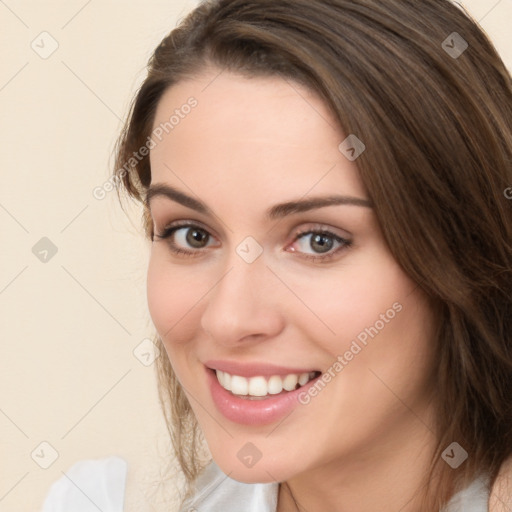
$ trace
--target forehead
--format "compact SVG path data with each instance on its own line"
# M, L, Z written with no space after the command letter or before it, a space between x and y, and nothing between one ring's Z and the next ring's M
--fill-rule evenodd
M190 98L194 98L198 105L191 110L192 117L206 128L214 118L217 130L229 131L231 137L236 128L244 127L241 136L247 132L260 133L271 141L270 135L277 130L281 143L287 140L294 141L304 128L312 127L312 123L318 124L322 123L324 133L328 130L337 138L340 131L333 116L319 97L311 91L300 85L276 76L247 78L227 71L212 71L201 74L197 78L180 82L169 88L163 95L157 107L153 128L168 121L172 114L182 109L187 110L186 105ZM179 125L188 123L179 123L173 126L173 132L183 131ZM285 123L289 126L287 131L281 130ZM220 124L216 124L219 117L224 121ZM292 126L291 121L302 121Z
M314 93L302 86L279 77L261 77L247 78L225 71L213 70L194 79L179 82L164 93L158 105L152 131L160 129L160 140L154 139L156 146L151 151L152 182L170 182L178 184L177 176L185 176L196 188L206 184L216 187L218 182L229 183L240 191L266 192L276 187L289 190L293 194L301 196L321 181L324 188L335 187L340 191L365 196L365 191L358 177L357 166L345 158L338 147L345 137L325 103Z

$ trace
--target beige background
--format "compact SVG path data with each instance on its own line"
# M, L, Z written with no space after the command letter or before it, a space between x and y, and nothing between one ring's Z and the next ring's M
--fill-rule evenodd
M132 95L143 78L145 62L158 42L197 2L193 0L128 1L114 0L76 0L41 2L22 0L0 0L0 46L2 54L0 73L1 144L0 199L1 252L0 279L0 317L2 352L0 360L0 511L37 511L51 483L79 459L123 455L130 467L127 510L172 510L158 504L162 494L174 492L174 486L161 486L160 468L169 460L167 440L156 397L153 365L146 366L134 356L133 350L144 360L145 347L136 349L152 332L145 301L145 268L148 248L140 233L137 214L131 223L120 210L115 192L109 192L103 200L94 199L92 191L109 177L113 145ZM512 66L512 43L509 32L512 20L512 0L467 0L464 4L492 38L511 70ZM38 258L31 250L42 237L48 237L59 251L43 263L45 246L40 246ZM50 462L51 452L42 442L51 444L59 456L47 470L37 465ZM57 51L43 59L31 46L44 55L58 42Z

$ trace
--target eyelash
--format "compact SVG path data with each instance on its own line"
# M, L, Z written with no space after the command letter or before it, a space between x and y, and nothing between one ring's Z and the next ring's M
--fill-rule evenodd
M315 255L301 253L297 251L301 256L303 258L314 261L328 261L335 257L340 251L345 250L352 245L352 241L339 236L327 229L308 229L295 233L293 243L308 235L323 235L333 239L341 245L336 249L323 255L313 256ZM181 229L188 228L195 228L206 233L209 237L213 236L207 230L196 224L188 222L175 224L164 229L161 234L154 234L154 237L163 240L167 240L171 251L177 255L189 257L195 257L200 256L205 249L190 250L186 250L174 243L171 239L175 232Z

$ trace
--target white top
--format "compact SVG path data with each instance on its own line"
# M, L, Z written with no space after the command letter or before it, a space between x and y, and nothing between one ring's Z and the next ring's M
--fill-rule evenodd
M107 458L87 460L82 460L76 463L59 479L52 485L44 503L41 512L99 512L123 512L124 505L125 483L127 471L127 462L120 457L112 456Z
M65 475L55 482L51 487L45 501L41 512L119 512L123 512L127 464L122 458L113 456L101 459L79 461L68 470ZM254 484L241 483L225 475L214 462L211 462L196 481L194 496L182 505L180 512L245 512L276 512L279 483ZM467 488L455 495L441 512L486 512L489 495L488 485L484 478L478 478Z

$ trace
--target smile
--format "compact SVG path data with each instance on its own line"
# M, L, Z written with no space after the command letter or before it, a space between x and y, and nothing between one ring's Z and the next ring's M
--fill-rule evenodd
M268 377L262 376L255 376L248 378L239 375L235 375L219 370L215 370L218 382L224 389L241 398L252 399L264 399L269 395L275 395L296 390L306 384L317 376L321 373L313 371L308 373L292 373L285 375L272 375Z
M293 409L300 405L299 394L307 391L309 387L314 385L323 373L312 369L300 368L289 368L263 363L242 364L233 362L219 361L208 361L204 366L207 384L213 402L218 411L227 419L236 423L255 426L273 423L282 419L291 413Z

